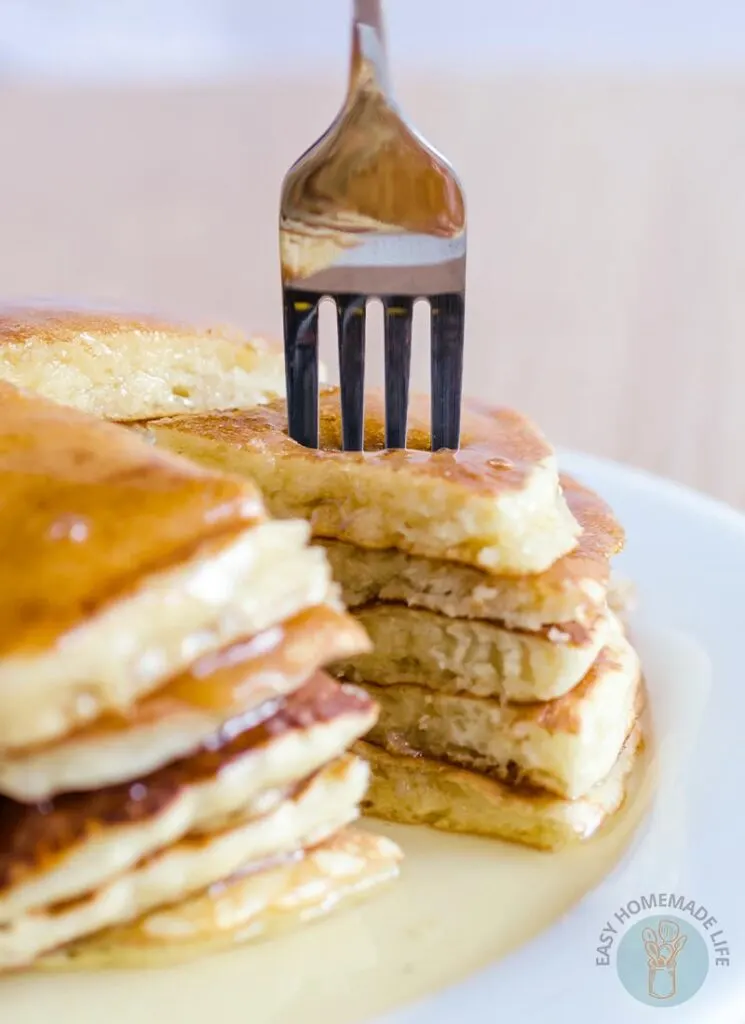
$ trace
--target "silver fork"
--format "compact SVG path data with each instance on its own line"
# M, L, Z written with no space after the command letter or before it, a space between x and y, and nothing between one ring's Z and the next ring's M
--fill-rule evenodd
M466 240L465 207L462 189L450 165L405 121L392 96L388 71L380 0L353 0L352 49L348 90L344 105L329 129L288 171L281 190L280 226L289 435L311 449L318 446L318 309L322 299L333 299L337 310L343 449L362 450L364 438L364 380L366 304L370 298L381 298L384 309L386 447L405 448L414 300L428 299L431 313L431 449L459 447L463 352Z

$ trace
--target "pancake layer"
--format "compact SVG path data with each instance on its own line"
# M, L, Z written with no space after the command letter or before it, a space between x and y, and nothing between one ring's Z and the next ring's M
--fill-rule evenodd
M412 683L445 693L463 693L517 702L543 701L562 696L576 686L589 670L613 631L613 620L607 612L586 627L575 623L544 628L537 632L512 630L501 624L475 619L456 619L434 612L388 603L381 603L356 609L355 616L372 640L372 650L335 665L335 673L351 680L371 682L384 685Z
M340 755L374 723L376 710L367 697L353 687L341 687L320 673L292 696L265 722L215 746L133 782L79 794L68 794L41 806L22 805L6 798L0 801L0 922L7 922L28 911L74 898L103 884L106 880L189 833L211 831L235 817L260 817L283 800L287 791Z
M11 307L0 310L0 378L90 414L116 420L138 420L186 411L249 407L285 394L284 358L280 347L224 327L201 327L167 322L151 317L47 307Z
M274 714L279 705L277 699L298 689L325 661L366 648L365 632L347 615L333 606L320 605L218 652L205 655L175 679L118 714L109 713L57 741L0 756L0 792L26 803L50 800L56 794L90 790L141 777L191 753L204 744L219 741L221 734L237 735Z
M511 783L527 783L571 799L583 795L610 771L640 709L640 676L638 656L624 636L618 635L603 651L580 684L558 700L531 704L503 704L491 699L458 694L438 693L413 685L374 686L366 683L364 688L380 705L380 718L369 734L370 740L395 753L413 751L482 772Z
M208 835L188 836L114 877L98 889L80 898L16 916L0 930L0 970L27 966L42 953L102 929L133 920L160 906L173 903L228 877L250 864L322 842L354 819L368 780L367 767L363 761L348 755L320 772L292 798L284 800L269 814Z
M611 771L586 794L575 800L563 799L545 791L506 785L491 777L419 755L410 756L388 752L370 743L360 742L355 749L371 766L371 784L363 803L364 812L374 817L407 824L427 825L444 831L467 833L515 842L547 850L556 850L572 842L589 838L620 806L624 798L627 778L634 766L641 739L641 729L635 728L631 733Z
M462 448L457 452L430 452L429 398L418 394L410 402L408 447L405 451L384 450L384 401L378 392L367 394L365 452L342 452L338 389L325 389L320 396L320 450L308 450L288 438L285 403L273 403L259 410L176 417L149 425L156 442L213 467L248 476L258 483L272 512L281 517L309 518L315 537L336 539L372 549L389 548L515 574L542 571L574 547L580 530L561 493L553 451L532 423L511 410L495 409L486 414L466 410L462 423Z
M430 558L416 558L394 548L371 550L332 540L322 541L328 554L335 580L341 584L344 602L352 609L379 602L395 602L440 613L449 617L497 621L510 628L535 631L554 624L571 623L589 627L604 613L608 594L611 557L622 548L624 537L623 530L606 503L598 496L567 475L561 475L561 485L568 507L582 530L576 547L542 573L517 576L493 574L474 567Z
M306 546L307 526L298 522L266 522L200 551L183 566L154 574L70 632L54 647L35 654L13 654L0 660L0 752L20 749L54 740L108 712L121 713L203 655L278 624L306 608L336 598L324 552Z
M309 606L331 599L330 573L322 551L308 549L306 524L269 522L258 490L247 482L212 473L161 452L133 432L105 423L0 382L0 645L0 752L51 741L107 711L125 708L206 653L275 624Z
M130 924L109 929L43 956L34 967L43 970L54 970L152 967L171 964L240 944L270 938L321 917L364 896L370 890L397 877L402 852L391 840L347 827L309 850L299 850L254 869L245 869L201 893L151 913Z

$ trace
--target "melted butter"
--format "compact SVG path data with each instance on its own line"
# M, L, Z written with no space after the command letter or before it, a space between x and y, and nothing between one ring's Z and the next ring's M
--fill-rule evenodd
M676 765L701 721L709 683L707 657L688 638L674 633L646 629L633 632L646 667L655 736L634 772L624 807L591 841L553 855L497 842L369 821L364 827L392 837L407 854L399 881L371 897L368 902L276 940L161 971L92 974L30 975L7 979L0 986L0 1020L53 1020L58 1024L127 1024L171 1013L183 1024L202 1024L207 1006L211 1018L226 1024L274 1024L299 1020L306 1024L355 1024L442 989L489 965L548 928L608 875L629 847L648 811L657 786L673 785ZM655 805L656 824L675 835L677 804L666 799Z

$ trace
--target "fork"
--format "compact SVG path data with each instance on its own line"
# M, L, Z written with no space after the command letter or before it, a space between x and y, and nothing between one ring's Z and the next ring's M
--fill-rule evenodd
M431 449L458 448L462 383L466 242L465 205L461 187L449 163L406 122L391 94L380 0L353 0L352 45L348 90L344 104L328 130L292 166L283 180L280 210L280 238L289 434L306 447L318 448L318 316L321 300L332 299L337 313L343 449L361 451L364 444L364 389L366 310L368 299L381 299L384 311L385 441L387 448L405 448L414 301L425 298L430 305L431 389Z

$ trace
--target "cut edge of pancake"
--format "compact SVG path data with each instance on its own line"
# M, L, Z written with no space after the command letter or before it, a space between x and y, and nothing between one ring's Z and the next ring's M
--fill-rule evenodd
M643 744L642 726L637 721L609 774L582 798L568 800L535 789L511 787L473 771L423 757L389 753L365 741L355 744L355 752L368 761L371 768L371 783L362 805L363 813L371 817L410 825L426 825L443 831L465 833L514 842L546 850L557 850L571 843L588 839L622 806L628 780Z
M494 574L479 568L431 558L417 557L392 548L379 550L359 548L345 542L331 539L321 540L328 553L335 580L340 583L345 604L352 610L374 602L401 602L412 608L423 608L456 619L480 619L502 623L508 628L531 630L568 623L589 626L605 609L609 596L611 558L623 548L624 532L607 503L598 495L566 474L560 474L560 481L568 506L582 530L576 547L543 572L519 576Z
M587 628L555 627L541 632L515 631L501 624L477 619L454 619L437 612L398 604L378 603L353 610L353 616L363 625L373 642L373 650L335 664L334 672L355 682L371 682L383 685L411 683L447 693L492 697L517 703L553 700L569 692L587 673L616 628L616 619L608 611ZM575 633L579 642L572 642Z
M602 652L583 680L573 690L554 701L529 704L505 704L486 698L438 693L413 685L379 687L371 684L359 684L380 706L380 716L369 738L392 753L414 751L516 783L540 787L567 798L580 797L609 772L644 702L639 656L619 628L617 636Z
M491 467L501 453L488 451L488 437L471 455L477 467L461 464L453 452L418 452L414 462L409 451L372 451L350 454L333 451L310 451L295 445L283 434L286 427L275 405L241 414L232 413L163 419L148 426L157 442L201 463L251 477L259 484L273 515L311 519L314 536L343 540L369 548L396 547L411 553L518 573L544 570L574 546L580 530L561 493L554 455L548 447L518 469L504 458L503 483ZM519 430L534 430L520 419ZM508 475L515 471L519 485Z

